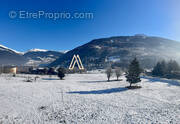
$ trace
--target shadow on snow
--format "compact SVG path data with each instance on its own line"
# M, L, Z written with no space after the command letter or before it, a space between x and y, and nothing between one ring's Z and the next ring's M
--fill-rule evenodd
M128 88L120 87L118 88L114 88L101 90L97 90L85 91L75 91L69 92L67 93L74 94L108 94L112 93L121 92L128 90Z
M42 78L42 80L59 80L61 79L55 78Z
M172 86L172 85L176 86L180 86L180 82L174 80L168 79L164 79L156 77L142 77L142 78L150 80L147 82L156 82L167 83L168 86Z
M122 79L118 79L120 80L109 80L111 81L104 80L92 81L78 81L81 83L104 83L113 82L122 81Z

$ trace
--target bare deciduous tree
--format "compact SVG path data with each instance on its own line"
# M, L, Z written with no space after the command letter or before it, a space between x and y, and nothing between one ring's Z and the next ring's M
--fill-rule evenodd
M116 67L115 70L115 74L117 78L118 81L119 79L119 78L122 74L121 68L120 67Z
M109 67L106 69L106 72L107 76L109 82L110 80L111 75L112 77L113 72L111 67Z

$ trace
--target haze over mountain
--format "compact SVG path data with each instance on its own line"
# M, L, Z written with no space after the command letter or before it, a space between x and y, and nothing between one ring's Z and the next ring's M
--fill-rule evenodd
M0 65L23 65L27 60L26 58L22 56L22 54L16 51L6 47L2 45L0 45Z
M83 64L85 68L90 69L105 68L111 64L113 66L118 66L127 67L129 62L136 56L140 61L140 63L143 67L152 68L156 62L163 59L166 60L172 59L180 62L180 42L175 41L159 37L146 36L141 34L142 35L128 36L122 36L106 38L96 39L74 49L64 53L63 52L53 51L38 49L33 49L28 51L24 53L18 52L12 49L6 47L0 44L0 65L20 65L37 66L41 65L46 66L59 66L68 67L70 63L72 58L74 54L79 54Z
M57 59L64 54L64 53L56 51L52 51L39 49L32 49L25 53L24 54L23 56L28 59L27 65L41 65L45 66L50 63Z
M119 65L124 67L125 66L127 67L129 62L135 57L137 57L140 61L140 62L143 67L152 68L156 62L163 59L166 60L172 59L177 60L180 62L180 42L178 42L171 40L159 37L148 36L144 35L137 35L133 36L122 36L106 38L92 40L92 41L76 48L70 51L63 55L58 59L51 63L49 66L61 66L68 67L74 54L79 54L83 64L87 69L104 68L110 65L115 66Z
M15 50L9 48L2 45L0 45L0 65L16 65L21 66L19 65L33 66L46 65L52 62L58 58L63 54L64 54L63 52L53 51L38 49L33 49L26 52L25 53L19 52Z

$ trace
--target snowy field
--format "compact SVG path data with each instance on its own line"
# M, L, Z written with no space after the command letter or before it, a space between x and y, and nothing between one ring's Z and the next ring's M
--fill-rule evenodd
M7 75L0 75L0 124L58 124L62 123L73 124L132 124L142 123L140 124L157 123L167 124L169 123L176 124L180 123L180 83L176 81L153 78L142 78L142 82L138 84L143 87L140 89L129 90L123 87L130 85L126 82L124 77L121 77L122 81L115 81L107 82L106 75L104 74L70 74L65 77L65 80L59 80L55 77L44 76L40 76L36 82L25 82L27 75L19 75L16 77L10 77Z

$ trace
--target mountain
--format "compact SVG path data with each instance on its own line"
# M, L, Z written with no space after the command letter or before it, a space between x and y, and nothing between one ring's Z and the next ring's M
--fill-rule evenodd
M176 60L180 62L180 42L175 41L159 37L150 36L142 35L136 35L134 36L122 36L106 38L92 40L92 41L88 43L78 47L70 51L69 51L63 55L58 59L48 65L51 66L61 66L68 67L74 54L79 54L83 64L84 65L86 69L90 69L105 68L110 64L113 66L117 66L117 65L125 67L127 67L129 62L135 57L139 59L141 66L148 68L152 68L156 62L163 59L166 60L172 59Z
M25 55L23 55L27 60L28 58L28 62L25 64L30 65L40 65L44 66L52 62L64 54L64 53L56 51L51 51L40 49L33 49L23 54Z
M35 66L44 65L44 66L52 62L64 54L63 52L53 51L44 50L40 49L33 49L26 52L25 53L19 52L15 50L9 48L2 45L0 45L0 65L16 65L20 66L18 65Z
M24 65L22 64L26 63L27 59L26 58L21 55L23 54L12 49L6 47L2 45L0 45L0 65Z

